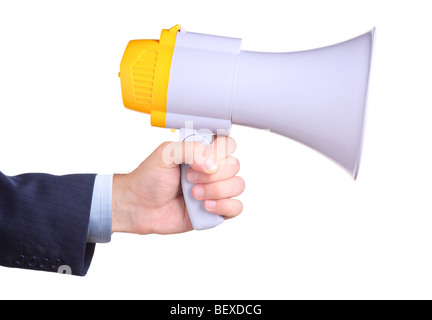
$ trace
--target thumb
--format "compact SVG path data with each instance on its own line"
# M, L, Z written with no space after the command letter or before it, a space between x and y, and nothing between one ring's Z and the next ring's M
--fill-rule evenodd
M218 136L211 144L204 147L204 145L194 145L193 163L190 164L192 168L196 171L201 172L208 174L212 174L216 173L219 169L221 165L227 164L227 160L231 158L230 157L235 151L237 147L235 141L231 137L227 136Z
M166 168L171 168L176 167L181 164L189 164L194 170L209 174L217 173L219 166L213 154L211 146L206 146L199 142L163 142L154 152L159 163L159 166Z

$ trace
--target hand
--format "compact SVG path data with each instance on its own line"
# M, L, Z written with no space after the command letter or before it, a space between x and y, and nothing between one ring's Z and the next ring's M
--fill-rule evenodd
M113 215L112 228L113 232L123 232L139 234L169 234L185 232L193 229L188 215L181 188L180 177L180 164L186 162L192 165L186 176L189 181L196 184L193 189L193 196L198 200L204 200L204 206L208 212L224 216L225 220L234 217L241 213L243 207L239 200L230 198L240 195L246 189L243 179L236 176L240 168L238 160L230 155L236 150L236 145L233 139L229 137L219 137L210 145L206 147L196 142L166 142L162 144L135 170L129 174L115 174L113 180Z

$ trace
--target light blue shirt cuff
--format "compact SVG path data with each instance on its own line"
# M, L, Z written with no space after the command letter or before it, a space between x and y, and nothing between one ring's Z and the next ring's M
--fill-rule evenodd
M87 242L92 243L107 243L111 241L112 229L112 190L113 174L108 175L97 175L95 179L92 201L90 215Z

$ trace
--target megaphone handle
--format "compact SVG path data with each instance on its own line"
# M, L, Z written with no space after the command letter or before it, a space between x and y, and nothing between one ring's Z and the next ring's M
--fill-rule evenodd
M191 167L187 164L181 164L181 183L185 202L191 222L195 230L202 230L215 227L223 222L224 218L218 215L213 214L204 209L204 201L196 200L192 195L192 188L195 186L186 179L186 173ZM197 141L205 145L209 145L213 140L213 134L205 134L199 133L195 130L180 129L180 141Z

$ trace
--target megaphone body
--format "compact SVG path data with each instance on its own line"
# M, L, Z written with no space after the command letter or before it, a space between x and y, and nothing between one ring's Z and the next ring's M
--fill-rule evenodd
M331 46L305 51L282 53L272 53L241 51L241 39L186 32L178 26L162 31L160 40L135 40L129 42L120 66L120 74L124 105L128 108L151 114L151 124L155 126L181 129L181 141L199 141L205 144L211 143L212 134L228 134L233 124L269 130L297 141L323 154L341 166L353 177L357 178L361 151L373 38L373 30L356 38ZM196 230L211 228L221 223L223 218L205 211L202 201L192 199L191 192L193 185L186 180L185 175L190 166L184 164L182 168L182 187L191 222Z

